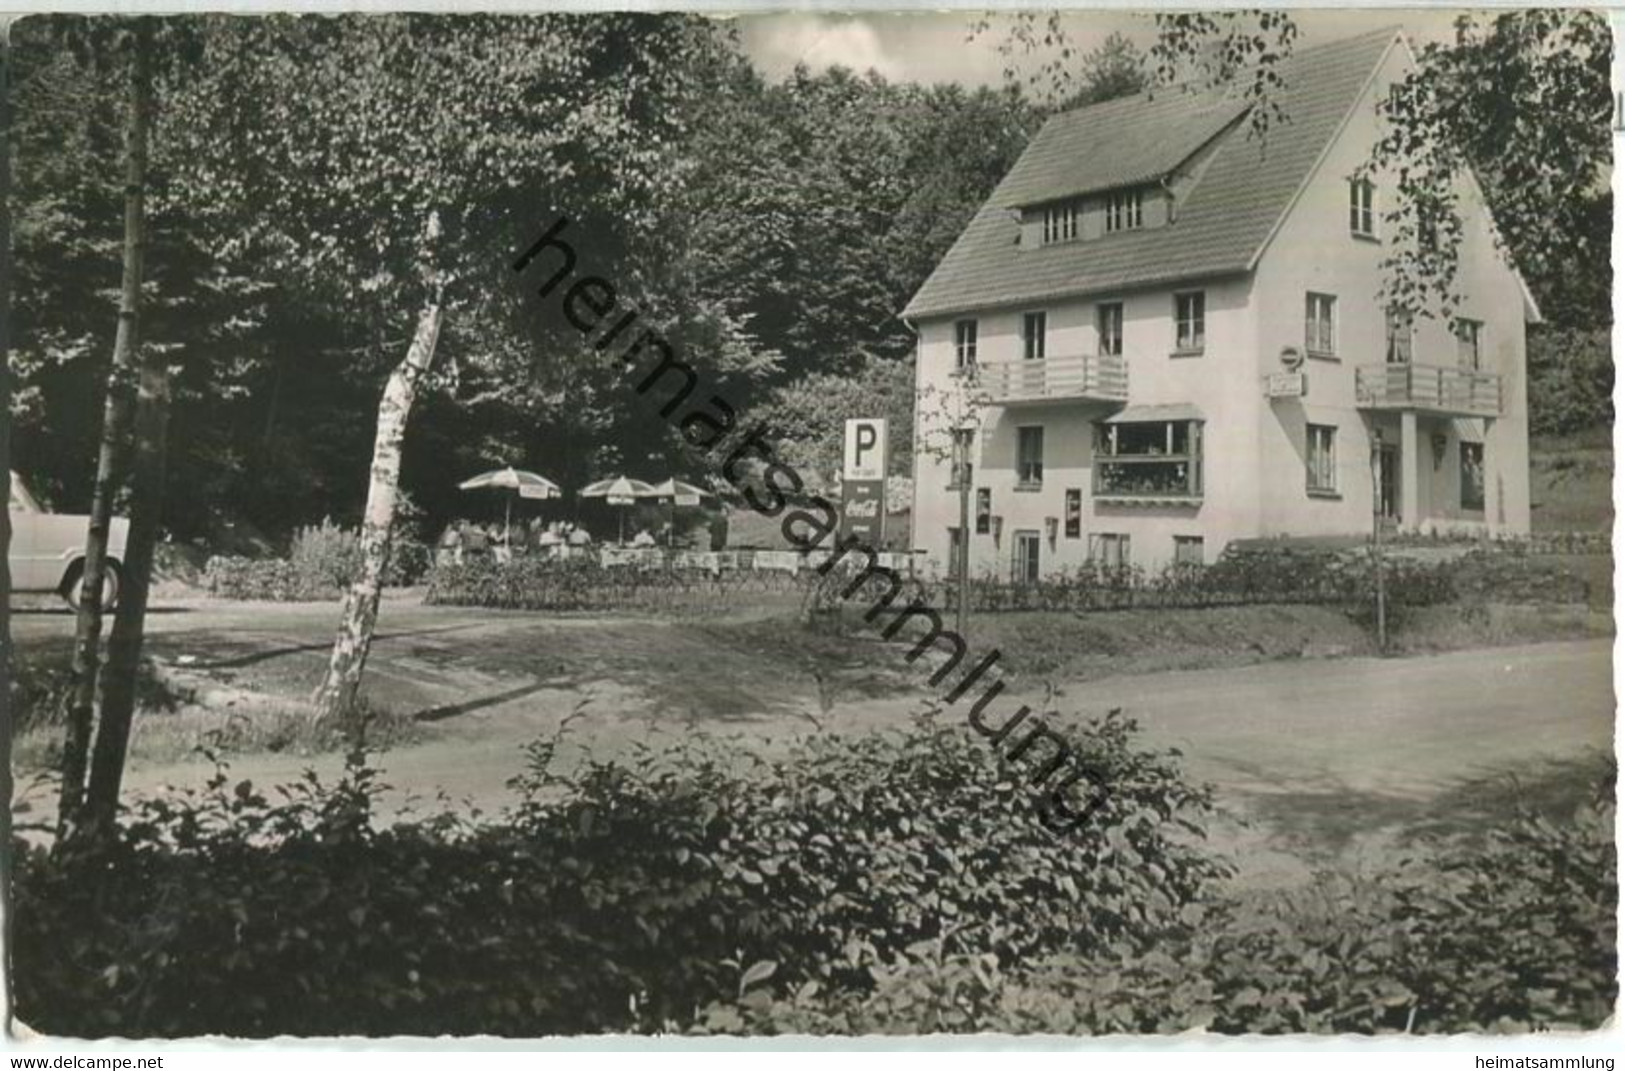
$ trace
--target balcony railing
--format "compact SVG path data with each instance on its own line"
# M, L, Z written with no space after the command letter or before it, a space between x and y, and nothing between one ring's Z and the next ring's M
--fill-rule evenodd
M1363 408L1400 410L1413 409L1463 416L1496 417L1502 413L1502 382L1500 374L1464 368L1410 363L1397 363L1381 366L1360 367L1356 371L1357 404Z
M1087 354L1030 360L1026 359L981 364L978 369L979 382L993 403L1003 405L1052 401L1086 401L1125 402L1128 395L1127 364L1121 355Z

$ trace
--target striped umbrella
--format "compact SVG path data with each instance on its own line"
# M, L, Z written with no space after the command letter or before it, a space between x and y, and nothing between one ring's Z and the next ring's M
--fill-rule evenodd
M656 498L656 489L646 482L623 476L617 476L592 483L578 492L581 497L595 497L604 498L608 504L621 507L620 518L620 542L624 543L625 509L640 498Z
M509 467L493 470L468 479L458 485L460 490L500 489L515 492L517 497L527 499L546 499L562 497L562 490L553 481L534 473ZM509 495L505 503L505 539L511 547L511 508L514 495Z
M675 517L677 506L699 506L704 498L714 498L714 493L672 477L654 487L654 497L670 503L671 518L668 527L668 542L674 544L676 535Z

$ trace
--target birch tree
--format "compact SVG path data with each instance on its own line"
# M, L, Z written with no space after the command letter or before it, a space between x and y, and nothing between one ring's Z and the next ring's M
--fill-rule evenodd
M112 366L108 378L100 448L82 565L73 658L74 685L68 708L58 815L59 830L66 839L79 825L83 812L100 663L104 584L109 569L107 549L114 502L126 473L130 450L130 429L134 415L136 382L140 374L140 325L149 129L152 111L151 21L141 18L119 32L128 50L128 116L125 134L125 187L122 279Z
M191 87L185 114L199 141L187 180L218 199L231 218L255 221L223 241L236 250L253 249L293 292L340 304L412 340L402 355L391 358L379 342L371 359L389 367L380 396L362 534L364 566L347 595L326 678L315 696L314 718L329 721L351 709L357 695L374 630L410 415L445 343L478 349L456 333L457 322L490 322L467 314L489 300L510 255L559 213L610 221L620 241L651 230L664 192L681 179L672 157L687 112L683 72L716 46L710 24L690 17L611 14L591 16L416 16L216 20L201 77Z

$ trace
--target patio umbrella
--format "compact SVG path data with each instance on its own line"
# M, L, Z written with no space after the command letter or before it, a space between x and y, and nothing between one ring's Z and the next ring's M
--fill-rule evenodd
M515 492L517 497L527 499L545 499L562 497L562 492L558 485L546 478L530 472L509 467L490 471L468 479L458 485L460 490L502 489ZM506 498L504 535L506 543L511 547L511 507L514 495Z
M669 478L654 487L654 497L670 502L671 508L671 518L668 530L668 544L674 544L676 532L675 525L675 514L678 506L699 506L704 498L715 497L710 491L674 478Z
M638 498L655 498L655 488L646 482L623 476L617 476L592 483L577 493L582 497L600 497L605 499L608 504L622 507L620 515L620 542L624 543L625 507L632 505Z

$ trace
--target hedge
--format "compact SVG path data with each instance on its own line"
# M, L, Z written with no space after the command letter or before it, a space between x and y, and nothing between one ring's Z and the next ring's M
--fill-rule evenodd
M588 558L558 560L529 555L501 563L489 558L434 565L427 578L426 603L524 610L583 611L720 612L737 606L739 598L777 596L792 600L803 599L816 581L817 573L770 570L725 570L717 572L672 568L605 567Z
M1191 939L1203 904L1230 869L1200 847L1199 833L1214 807L1209 789L1187 784L1173 755L1140 747L1133 723L1115 714L1067 727L1068 738L1111 777L1111 801L1078 831L1060 838L1040 825L1030 787L967 727L925 718L904 731L810 738L772 762L704 738L561 774L552 767L557 738L536 743L516 806L479 826L445 814L382 829L371 814L378 774L357 755L337 786L310 780L274 798L221 774L204 794L146 802L126 819L115 843L63 853L18 843L14 883L16 1012L36 1031L85 1036L489 1033L507 1035L692 1028L702 1008L737 995L742 979L772 976L777 985L862 991L920 942L1022 964L1068 951L1094 958Z
M1599 1027L1617 995L1617 881L1611 770L1587 804L1561 822L1527 815L1478 835L1448 834L1418 844L1416 862L1283 894L1228 893L1229 866L1202 847L1201 832L1214 813L1210 792L1186 783L1173 756L1139 747L1132 724L1116 714L1067 731L1113 772L1114 803L1071 839L1058 839L1034 822L1030 798L980 739L927 718L907 731L811 739L773 762L703 739L561 774L553 768L557 738L534 745L519 804L480 826L443 813L384 828L372 816L378 773L356 755L336 786L310 779L274 797L220 775L204 793L145 803L126 818L113 844L57 852L18 841L14 853L14 978L17 1016L35 1030L71 1036L491 1034L518 1036L609 1031L717 1033L1128 1032L1152 1031L1438 1033Z
M1611 1018L1618 995L1617 868L1610 775L1567 822L1553 822L1528 812L1480 839L1459 835L1428 840L1419 859L1357 878L1322 875L1306 890L1204 906L1201 925L1148 951L1130 950L1104 957L1068 952L1034 963L922 944L863 991L764 984L706 1009L699 1030L727 1034L1003 1033L1028 1034L1168 1033L1202 1029L1223 1033L1451 1034L1597 1029Z
M1138 567L1106 567L1092 561L1032 583L1014 583L991 576L975 577L970 584L971 609L980 613L1042 610L1076 612L1138 608L1195 608L1269 603L1335 605L1368 614L1375 600L1375 563L1367 549L1337 551L1284 545L1232 546L1212 565L1177 564L1151 574ZM886 584L872 579L866 591L844 596L862 556L851 555L845 572L754 570L703 571L672 568L606 568L589 559L551 560L532 556L503 563L488 559L434 566L429 575L426 599L429 603L509 609L575 611L722 612L744 599L770 596L799 602L803 609L833 609L841 605L866 606L886 596ZM1584 579L1554 563L1521 550L1478 548L1449 560L1428 561L1396 551L1383 557L1388 604L1396 609L1444 604L1466 595L1501 601L1584 603L1590 591ZM905 579L895 601L901 606L917 599L946 611L957 606L960 585L951 579Z

